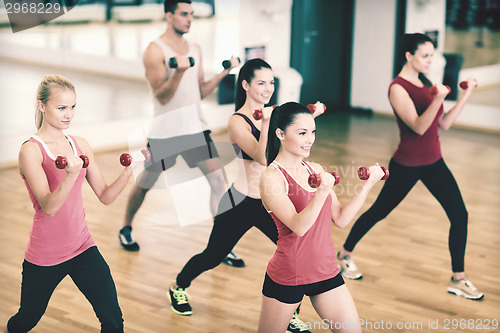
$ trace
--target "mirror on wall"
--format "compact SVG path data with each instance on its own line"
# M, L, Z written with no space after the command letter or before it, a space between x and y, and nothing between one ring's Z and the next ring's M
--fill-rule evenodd
M446 31L445 52L449 53L462 54L464 59L462 68L470 68L486 66L500 63L500 0L448 0L446 3Z

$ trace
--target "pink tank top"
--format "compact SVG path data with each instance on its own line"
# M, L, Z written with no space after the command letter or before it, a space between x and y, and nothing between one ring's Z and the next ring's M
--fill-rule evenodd
M335 253L335 249L332 238L332 220L331 209L332 199L329 194L316 221L308 231L301 237L294 233L271 212L269 212L278 227L278 237L277 248L267 267L267 273L274 282L284 285L294 286L313 283L332 278L339 273ZM298 214L309 204L316 194L316 190L309 190L300 185L277 161L272 164L283 176L287 185L287 193ZM304 162L303 163L310 173L314 172L308 164Z
M66 201L59 211L53 216L49 216L44 213L32 192L24 175L21 176L26 186L35 211L30 237L25 252L25 260L33 264L41 266L53 266L69 260L95 245L94 241L88 229L84 211L81 187L86 174L86 169L82 169ZM43 157L42 166L46 174L50 191L54 191L66 175L66 170L57 169L55 165L55 157L40 138L34 136L27 141L36 142L40 148ZM76 156L82 155L81 151L72 137L67 136Z

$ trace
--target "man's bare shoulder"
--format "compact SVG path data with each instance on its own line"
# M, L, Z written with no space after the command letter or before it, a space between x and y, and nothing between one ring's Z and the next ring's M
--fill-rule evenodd
M145 51L143 55L143 61L144 63L157 62L159 61L163 62L164 60L164 56L162 51L159 45L158 45L154 42L150 42Z

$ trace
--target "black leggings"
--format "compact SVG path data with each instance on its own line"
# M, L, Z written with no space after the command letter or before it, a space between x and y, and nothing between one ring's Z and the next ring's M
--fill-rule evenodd
M177 285L182 288L188 288L194 279L204 272L213 268L220 264L225 257L233 248L243 235L251 228L255 226L276 244L278 236L277 228L269 213L265 210L260 199L255 199L248 197L231 187L224 195L219 204L217 216L215 217L212 231L207 246L203 252L192 257L186 264L175 280Z
M118 303L115 285L108 266L95 245L77 256L63 263L53 266L40 266L24 261L23 265L20 308L14 316L10 318L7 326L9 333L24 333L30 331L38 323L45 311L53 291L66 275L70 276L78 288L90 302L101 324L101 332L116 333L123 333L123 324L122 313Z
M439 202L444 209L450 221L449 239L448 240L453 272L464 272L464 260L467 236L468 214L456 181L442 158L431 165L412 167L404 166L392 160L389 165L390 175L373 205L355 222L344 245L344 249L350 252L367 232L378 222L386 217L404 198L410 191L419 179Z

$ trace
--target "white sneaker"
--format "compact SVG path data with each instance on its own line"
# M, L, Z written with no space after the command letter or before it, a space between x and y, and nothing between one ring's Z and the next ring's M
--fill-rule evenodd
M476 300L480 300L484 298L484 294L479 291L467 278L456 281L452 277L450 280L447 291L454 294L458 296L462 296L469 299Z
M350 279L354 279L355 280L360 279L364 276L363 275L358 269L354 261L350 256L345 256L343 259L339 258L340 251L337 255L337 259L338 265L343 277Z

